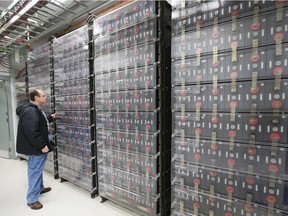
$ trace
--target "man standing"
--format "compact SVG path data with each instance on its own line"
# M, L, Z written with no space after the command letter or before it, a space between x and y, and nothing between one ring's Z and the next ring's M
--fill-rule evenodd
M38 90L34 89L29 93L30 101L16 108L16 112L19 117L18 129L17 136L17 142L16 149L18 153L23 154L28 156L28 181L27 204L31 209L40 209L44 206L39 202L39 195L50 191L52 189L49 187L45 188L43 185L43 172L48 152L53 151L53 147L50 143L48 136L49 136L48 128L49 124L55 116L55 113L47 117L45 113L40 109L46 104L46 98L45 94L42 90Z

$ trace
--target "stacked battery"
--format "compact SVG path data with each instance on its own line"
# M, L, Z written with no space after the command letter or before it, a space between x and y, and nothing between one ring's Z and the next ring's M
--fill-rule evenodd
M51 74L51 48L50 44L45 44L35 49L28 54L27 68L28 74L28 85L29 91L36 89L43 90L46 96L47 101L42 110L48 115L53 111L53 107L51 93L51 88L50 84ZM57 168L55 165L56 157L55 159L55 154L51 152L48 156L45 167L45 171L46 170L54 174L55 178L57 175ZM53 126L54 125L50 125L49 130L50 135L54 135Z
M16 102L17 106L21 105L26 102L27 102L28 98L28 91L27 74L27 69L20 74L20 75L16 77L15 82L15 88Z
M94 152L91 151L93 143L94 137L91 137L91 125L95 122L91 117L91 110L90 95L90 75L88 57L88 40L88 27L84 26L68 34L53 40L54 70L54 81L55 107L57 115L57 137L58 153L59 175L62 180L67 180L87 190L92 191L96 189L94 188L96 179L95 174L95 165Z
M288 43L287 31L288 5L283 1L217 1L195 1L173 0L172 23L172 163L172 215L187 215L264 216L287 215L288 205L287 193L288 189L288 154L287 149L288 105L287 101L288 75L287 65Z
M169 129L171 125L169 111L171 106L170 93L170 74L169 69L171 64L170 47L171 39L170 34L171 8L166 2L146 1L135 1L109 14L94 20L94 41L95 53L94 57L96 124L99 195L104 199L108 199L125 206L144 215L169 214L170 194L170 133Z

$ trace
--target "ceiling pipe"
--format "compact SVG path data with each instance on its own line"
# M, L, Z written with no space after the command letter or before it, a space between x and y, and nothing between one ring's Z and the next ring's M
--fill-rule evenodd
M33 49L31 45L32 44L26 43L28 42L22 39L18 39L14 42L23 43L25 43L26 46L29 51L32 51Z
M51 0L49 2L49 3L59 8L68 12L72 14L74 14L76 13L66 8L61 6L61 5L55 3Z
M28 19L26 18L22 18L24 15L33 13L33 7L39 3L40 8L47 4L47 2L43 0L31 0L33 1L28 0L23 3L22 7L17 10L10 18L6 23L1 26L0 30L0 34L1 34L6 31L14 28L13 25L13 24L15 25L22 24L17 20L21 20L20 19L24 21Z
M7 8L7 9L2 12L0 16L0 19L5 18L6 14L8 14L10 10L14 7L16 7L17 4L20 3L22 4L22 1L20 0L13 0L13 1Z
M24 43L29 51L32 51L33 49L31 45L32 44L27 43L29 42L23 39L17 39L13 41L17 43ZM7 45L5 46L9 46L7 43L6 41L12 41L10 40L14 40L12 39L6 38L6 40L4 43L6 43ZM12 44L14 42L11 43L9 44ZM10 48L8 47L7 47L8 49Z
M27 12L25 9L26 12L24 12L24 9L29 3L29 0L26 0L20 8L10 17L9 18L1 27L0 32L0 34L4 32L9 27L20 18L19 14L22 9L24 13L22 15ZM34 0L32 1L36 3L35 4L40 0ZM30 4L29 8L29 10L31 6Z
M42 34L39 32L37 32L33 30L28 29L24 27L16 25L13 25L14 28L17 28L22 29L29 32L37 34Z
M28 18L24 20L23 18L23 20L21 19L18 20L19 22L33 26L36 28L40 28L45 30L48 28L42 27L44 26L34 24L34 23L29 21Z
M49 2L42 0L28 0L23 3L23 4L10 18L0 29L0 36L2 32L3 34L1 35L9 35L9 33L15 29L15 26L12 25L17 25L22 24L17 20L28 20L26 19L21 17L27 14L32 14L36 12L33 9L34 6L39 4L40 8L47 4ZM28 44L25 44L29 50L31 49L32 51L31 45L27 43ZM17 38L13 41L18 43L17 39L23 39L19 38ZM20 36L21 37L25 34L19 34ZM6 46L10 45L11 44L6 44Z
M15 77L17 79L20 75L26 68L26 66L24 66L24 67L20 69L17 73Z
M95 1L88 7L80 1L74 0L75 4L85 5L85 7L78 12L81 16L76 16L76 14L62 21L58 22L53 26L41 32L41 37L46 36L49 34L54 34L58 31L56 29L61 26L69 23L69 28L65 29L69 32L79 25L85 25L85 17L90 14L89 12L93 11L93 13L102 11L104 8L106 9L110 7L116 3L112 0L106 1ZM34 2L34 6L27 9L28 3L24 4L23 2L22 5L23 7L17 10L21 15L13 13L15 17L16 15L16 20L14 21L13 14L10 19L6 24L5 27L8 32L3 31L3 29L0 29L0 39L6 36L10 36L10 34L16 34L9 31L15 31L15 27L12 25L8 26L7 23L11 23L13 20L15 25L22 25L22 23L18 21L21 20L26 21L28 17L35 18L37 21L37 17L34 17L35 13L39 12L35 7L41 8L53 0L29 0L24 2L29 2L29 3ZM24 40L26 36L25 32L21 33L13 36L14 40L8 42L7 46L17 42L17 43L21 43L26 45L29 49L31 49L27 41L23 43L22 39ZM34 35L34 39L32 34L29 41L30 43L34 41L39 39L39 35ZM47 22L48 25L53 23L48 20L43 22ZM23 9L27 10L26 13L23 13ZM11 8L9 13L13 12ZM63 35L66 31L64 29ZM16 40L20 38L22 40ZM127 1L132 1L130 0L124 0Z

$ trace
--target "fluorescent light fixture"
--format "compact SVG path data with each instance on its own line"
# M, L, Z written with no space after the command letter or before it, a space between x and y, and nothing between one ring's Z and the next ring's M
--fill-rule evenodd
M12 39L12 38L5 35L4 38L8 39Z
M33 0L29 2L18 14L21 16L24 14L34 6L39 0Z
M38 3L39 0L31 0L23 9L19 11L17 15L13 16L12 19L7 22L0 30L0 35L3 32L9 27L24 14L28 11L37 3Z
M30 22L37 23L39 22L35 20L30 18L28 18L26 19Z
M50 1L58 5L64 5L64 2L68 1L66 0L52 0Z

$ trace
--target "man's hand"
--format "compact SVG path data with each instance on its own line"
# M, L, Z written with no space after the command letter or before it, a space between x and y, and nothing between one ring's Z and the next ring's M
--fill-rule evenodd
M42 149L40 150L44 153L48 153L49 151L49 149L47 145Z
M56 117L56 113L52 114L51 115L51 116L54 120Z

